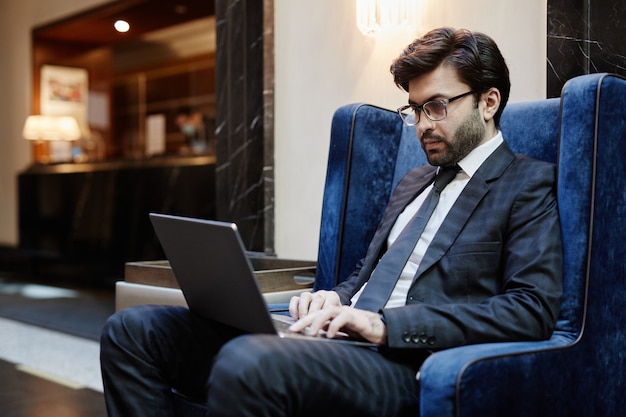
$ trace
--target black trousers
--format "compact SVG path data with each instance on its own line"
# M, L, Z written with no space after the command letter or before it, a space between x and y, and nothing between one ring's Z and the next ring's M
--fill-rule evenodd
M232 328L202 319L183 307L141 306L124 310L112 316L103 329L101 340L101 364L107 408L110 417L173 416L172 388L207 404L207 416L383 416L419 416L419 390L416 378L416 365L390 359L376 350L344 344L281 338L271 335L244 335Z

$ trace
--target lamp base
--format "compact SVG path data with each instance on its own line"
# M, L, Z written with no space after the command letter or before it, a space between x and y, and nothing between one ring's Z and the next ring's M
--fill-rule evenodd
M50 149L50 145L48 141L38 140L37 141L33 141L32 146L32 150L33 162L36 164L51 164Z

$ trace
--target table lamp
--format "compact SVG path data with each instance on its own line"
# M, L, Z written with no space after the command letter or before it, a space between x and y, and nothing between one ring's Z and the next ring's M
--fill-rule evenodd
M82 135L81 131L76 119L70 116L31 115L27 117L23 130L23 138L34 141L34 153L33 155L35 163L42 163L46 164L52 162L50 150L50 142L55 141L72 141L80 139Z

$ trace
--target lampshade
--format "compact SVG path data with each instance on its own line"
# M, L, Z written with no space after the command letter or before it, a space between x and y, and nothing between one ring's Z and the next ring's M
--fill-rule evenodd
M357 26L364 35L373 35L381 29L402 29L417 30L417 0L356 0L356 12Z
M82 134L76 119L70 116L56 116L32 115L27 117L23 131L23 138L30 140L62 140L69 141L81 139Z

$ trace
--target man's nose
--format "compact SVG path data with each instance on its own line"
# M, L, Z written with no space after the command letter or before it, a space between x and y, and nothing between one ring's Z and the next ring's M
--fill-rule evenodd
M415 126L417 135L420 139L422 137L425 132L429 131L434 129L434 122L431 121L426 115L422 114L420 118L419 123Z

